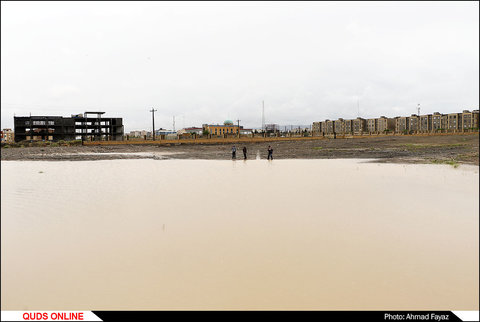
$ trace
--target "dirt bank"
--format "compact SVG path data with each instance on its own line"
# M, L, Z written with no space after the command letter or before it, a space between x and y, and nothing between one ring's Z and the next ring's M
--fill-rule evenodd
M365 138L294 141L236 144L237 150L237 159L243 159L242 147L247 146L249 159L254 159L259 155L261 159L267 159L267 146L272 145L274 151L273 155L275 159L320 159L343 158L359 158L378 159L382 162L430 163L471 164L479 165L479 138L478 134L437 136L397 136ZM167 146L147 145L116 145L94 146L49 146L41 147L1 148L1 160L94 160L150 158L161 159L231 159L231 143L226 144L178 145Z

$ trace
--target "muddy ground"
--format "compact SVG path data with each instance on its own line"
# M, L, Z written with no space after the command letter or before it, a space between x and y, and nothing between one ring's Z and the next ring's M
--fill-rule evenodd
M448 163L453 165L460 164L472 164L479 165L479 138L478 134L433 136L397 136L347 139L333 139L298 141L289 141L258 143L237 144L237 159L243 159L242 147L246 145L248 152L247 159L254 159L258 156L262 159L267 159L267 148L270 144L274 150L273 155L275 159L320 159L345 158L378 159L379 162L412 163ZM1 149L1 160L94 160L150 158L159 159L207 159L224 160L231 159L231 144L194 145L178 144L169 146L149 145L116 145L94 146L56 146L34 147L10 147Z

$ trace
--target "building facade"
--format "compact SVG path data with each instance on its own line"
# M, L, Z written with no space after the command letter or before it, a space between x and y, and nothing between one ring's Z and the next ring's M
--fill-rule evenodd
M9 143L13 143L14 141L14 132L13 130L9 128L6 128L1 131L1 142Z
M462 113L461 129L464 130L474 129L478 130L479 126L479 112L478 110L474 110L471 112L465 109Z
M366 120L362 118L358 117L357 118L353 120L353 133L359 135L357 134L361 134L366 131Z
M234 135L238 135L239 129L239 127L233 124L233 122L229 120L226 120L223 125L220 125L204 124L202 128L203 130L208 131L209 134L215 136L223 136Z
M384 117L367 119L359 118L352 120L344 120L342 117L335 121L326 120L319 122L314 122L312 128L314 132L320 132L324 134L347 134L362 135L364 132L381 134L387 132L401 133L405 134L412 133L428 133L441 131L450 132L455 132L478 131L480 126L479 115L479 109L471 111L465 110L461 113L454 113L444 114L437 112L432 114L420 115L413 114L410 116L398 116L394 118L390 118Z
M395 131L395 119L391 118L388 118L384 116L381 116L381 117L377 119L377 128L379 133L384 133L390 131Z
M366 124L367 132L372 133L376 133L378 130L378 119L374 118L369 118L371 119L367 119Z
M123 140L123 127L122 118L102 118L101 115L105 112L86 112L83 114L72 115L72 117L50 116L26 116L14 117L14 138L15 142L27 140L29 141L42 140L48 141L69 140ZM96 114L96 117L87 117L91 114Z

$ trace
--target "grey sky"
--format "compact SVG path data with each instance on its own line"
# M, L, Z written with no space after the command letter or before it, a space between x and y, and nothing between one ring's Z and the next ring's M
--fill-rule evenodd
M413 115L419 102L423 113L460 111L464 109L479 109L479 2L277 2L213 2L209 3L187 2L1 2L1 128L13 127L13 115L55 115L68 116L90 110L105 110L107 116L124 118L125 130L151 129L151 108L156 107L156 127L172 128L172 117L176 115L176 128L240 119L245 127L261 127L262 100L265 100L266 123L291 124L305 124L326 119L358 117L357 102L362 117Z

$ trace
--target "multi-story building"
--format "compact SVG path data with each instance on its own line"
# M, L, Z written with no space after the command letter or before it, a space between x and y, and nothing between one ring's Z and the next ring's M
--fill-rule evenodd
M337 134L343 134L345 133L344 122L343 118L339 118L339 119L335 121L334 126L336 135Z
M391 118L388 118L384 116L381 116L381 117L377 119L377 128L379 133L384 133L388 131L394 131L395 129L395 119Z
M408 116L409 131L411 131L418 132L420 129L419 125L420 123L419 118L420 117L415 114L412 114L409 118Z
M409 124L408 117L396 117L395 120L395 132L400 133L404 133L409 131Z
M362 118L358 117L357 118L353 120L353 133L356 134L361 134L366 131L366 120Z
M87 140L123 140L123 129L122 118L103 118L100 116L106 112L86 112L83 114L72 115L72 117L50 116L36 116L14 117L14 122L15 142L26 140L48 140L52 141L65 140L74 140L78 139ZM92 114L96 115L96 117L87 117Z
M344 121L344 125L345 133L348 134L353 134L353 120L346 120Z
M434 112L432 116L431 126L431 130L436 131L445 129L445 124L443 124L442 120L444 115L438 112Z
M366 124L367 124L366 128L368 133L376 133L378 130L378 126L377 119L375 118L369 118L371 119L367 119Z
M465 109L462 113L461 129L464 130L474 129L478 129L479 127L479 112L478 110L474 110L471 112Z
M448 116L448 123L447 127L448 131L457 131L461 129L462 123L462 113L449 113Z
M335 129L334 124L335 126L335 121L331 120L326 120L326 129L325 133L328 134L333 134Z
M322 132L322 122L313 122L312 127L312 131L313 133L318 135L319 134Z
M436 112L432 114L420 115L413 114L410 116L398 116L394 118L388 118L383 116L366 120L360 117L353 120L344 120L342 117L335 121L326 120L319 122L314 122L312 128L314 132L326 134L349 134L360 135L365 132L376 133L383 133L389 131L393 131L397 133L425 133L443 131L452 132L478 130L480 125L479 114L479 109L471 111L465 110L461 113L455 113L443 114Z
M9 143L13 143L14 141L14 132L12 129L8 128L4 128L1 132L1 142Z
M426 114L428 115L421 115L419 119L419 131L422 132L430 132L432 129L432 115L430 114Z

